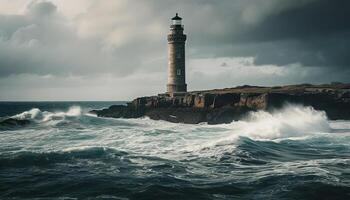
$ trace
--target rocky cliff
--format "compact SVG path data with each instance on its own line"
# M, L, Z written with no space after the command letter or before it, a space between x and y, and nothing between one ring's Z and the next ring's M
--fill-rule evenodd
M172 122L188 123L195 124L193 123L207 122L210 124L227 123L240 118L250 111L263 110L269 110L282 107L285 103L291 103L314 107L315 109L325 111L330 119L350 119L350 84L332 83L334 84L313 85L307 84L272 87L242 86L234 88L230 88L189 92L178 95L172 97L165 94L161 94L157 96L143 97L137 98L126 105L115 105L103 110L95 110L90 111L101 117L128 118L136 118L146 116L156 120L164 120Z

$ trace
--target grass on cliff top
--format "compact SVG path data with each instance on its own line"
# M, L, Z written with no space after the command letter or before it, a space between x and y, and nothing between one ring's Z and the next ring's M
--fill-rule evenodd
M277 86L271 87L253 86L247 85L239 86L231 88L215 89L209 90L195 91L189 92L192 93L213 93L217 94L230 93L266 93L270 92L291 93L302 92L309 91L307 92L317 91L319 92L333 90L350 90L350 84L346 84L340 83L334 82L336 83L326 84L315 85L309 84L301 84L295 85Z

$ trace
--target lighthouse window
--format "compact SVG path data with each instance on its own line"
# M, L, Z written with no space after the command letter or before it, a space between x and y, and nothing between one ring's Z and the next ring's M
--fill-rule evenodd
M181 69L177 69L177 75L181 75Z

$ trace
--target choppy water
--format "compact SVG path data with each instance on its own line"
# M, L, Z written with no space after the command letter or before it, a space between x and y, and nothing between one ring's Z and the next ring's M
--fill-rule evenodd
M296 106L288 106L271 114L263 111L254 113L241 121L220 125L212 125L202 124L196 125L176 124L163 121L154 121L146 118L140 119L105 119L86 114L87 107L92 108L94 104L67 103L56 109L52 102L39 104L25 111L12 113L19 106L12 103L0 105L1 109L20 119L30 119L33 123L27 127L4 130L0 131L0 199L24 199L28 198L47 199L230 199L350 199L350 121L329 121L324 113L308 107ZM94 106L107 106L108 102Z

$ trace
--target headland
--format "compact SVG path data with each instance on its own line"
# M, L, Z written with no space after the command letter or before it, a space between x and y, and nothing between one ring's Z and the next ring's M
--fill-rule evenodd
M325 111L329 119L334 120L350 120L350 84L336 83L330 84L315 85L307 84L293 85L270 87L251 86L247 85L230 88L208 90L177 93L170 95L166 93L154 96L140 97L133 100L125 105L114 105L102 110L92 110L91 112L100 117L125 118L131 118L148 117L155 120L164 120L169 122L195 124L203 122L210 124L230 123L234 120L238 120L245 116L248 112L262 110L271 111L282 107L286 104L296 104L306 106L311 106L315 109Z

